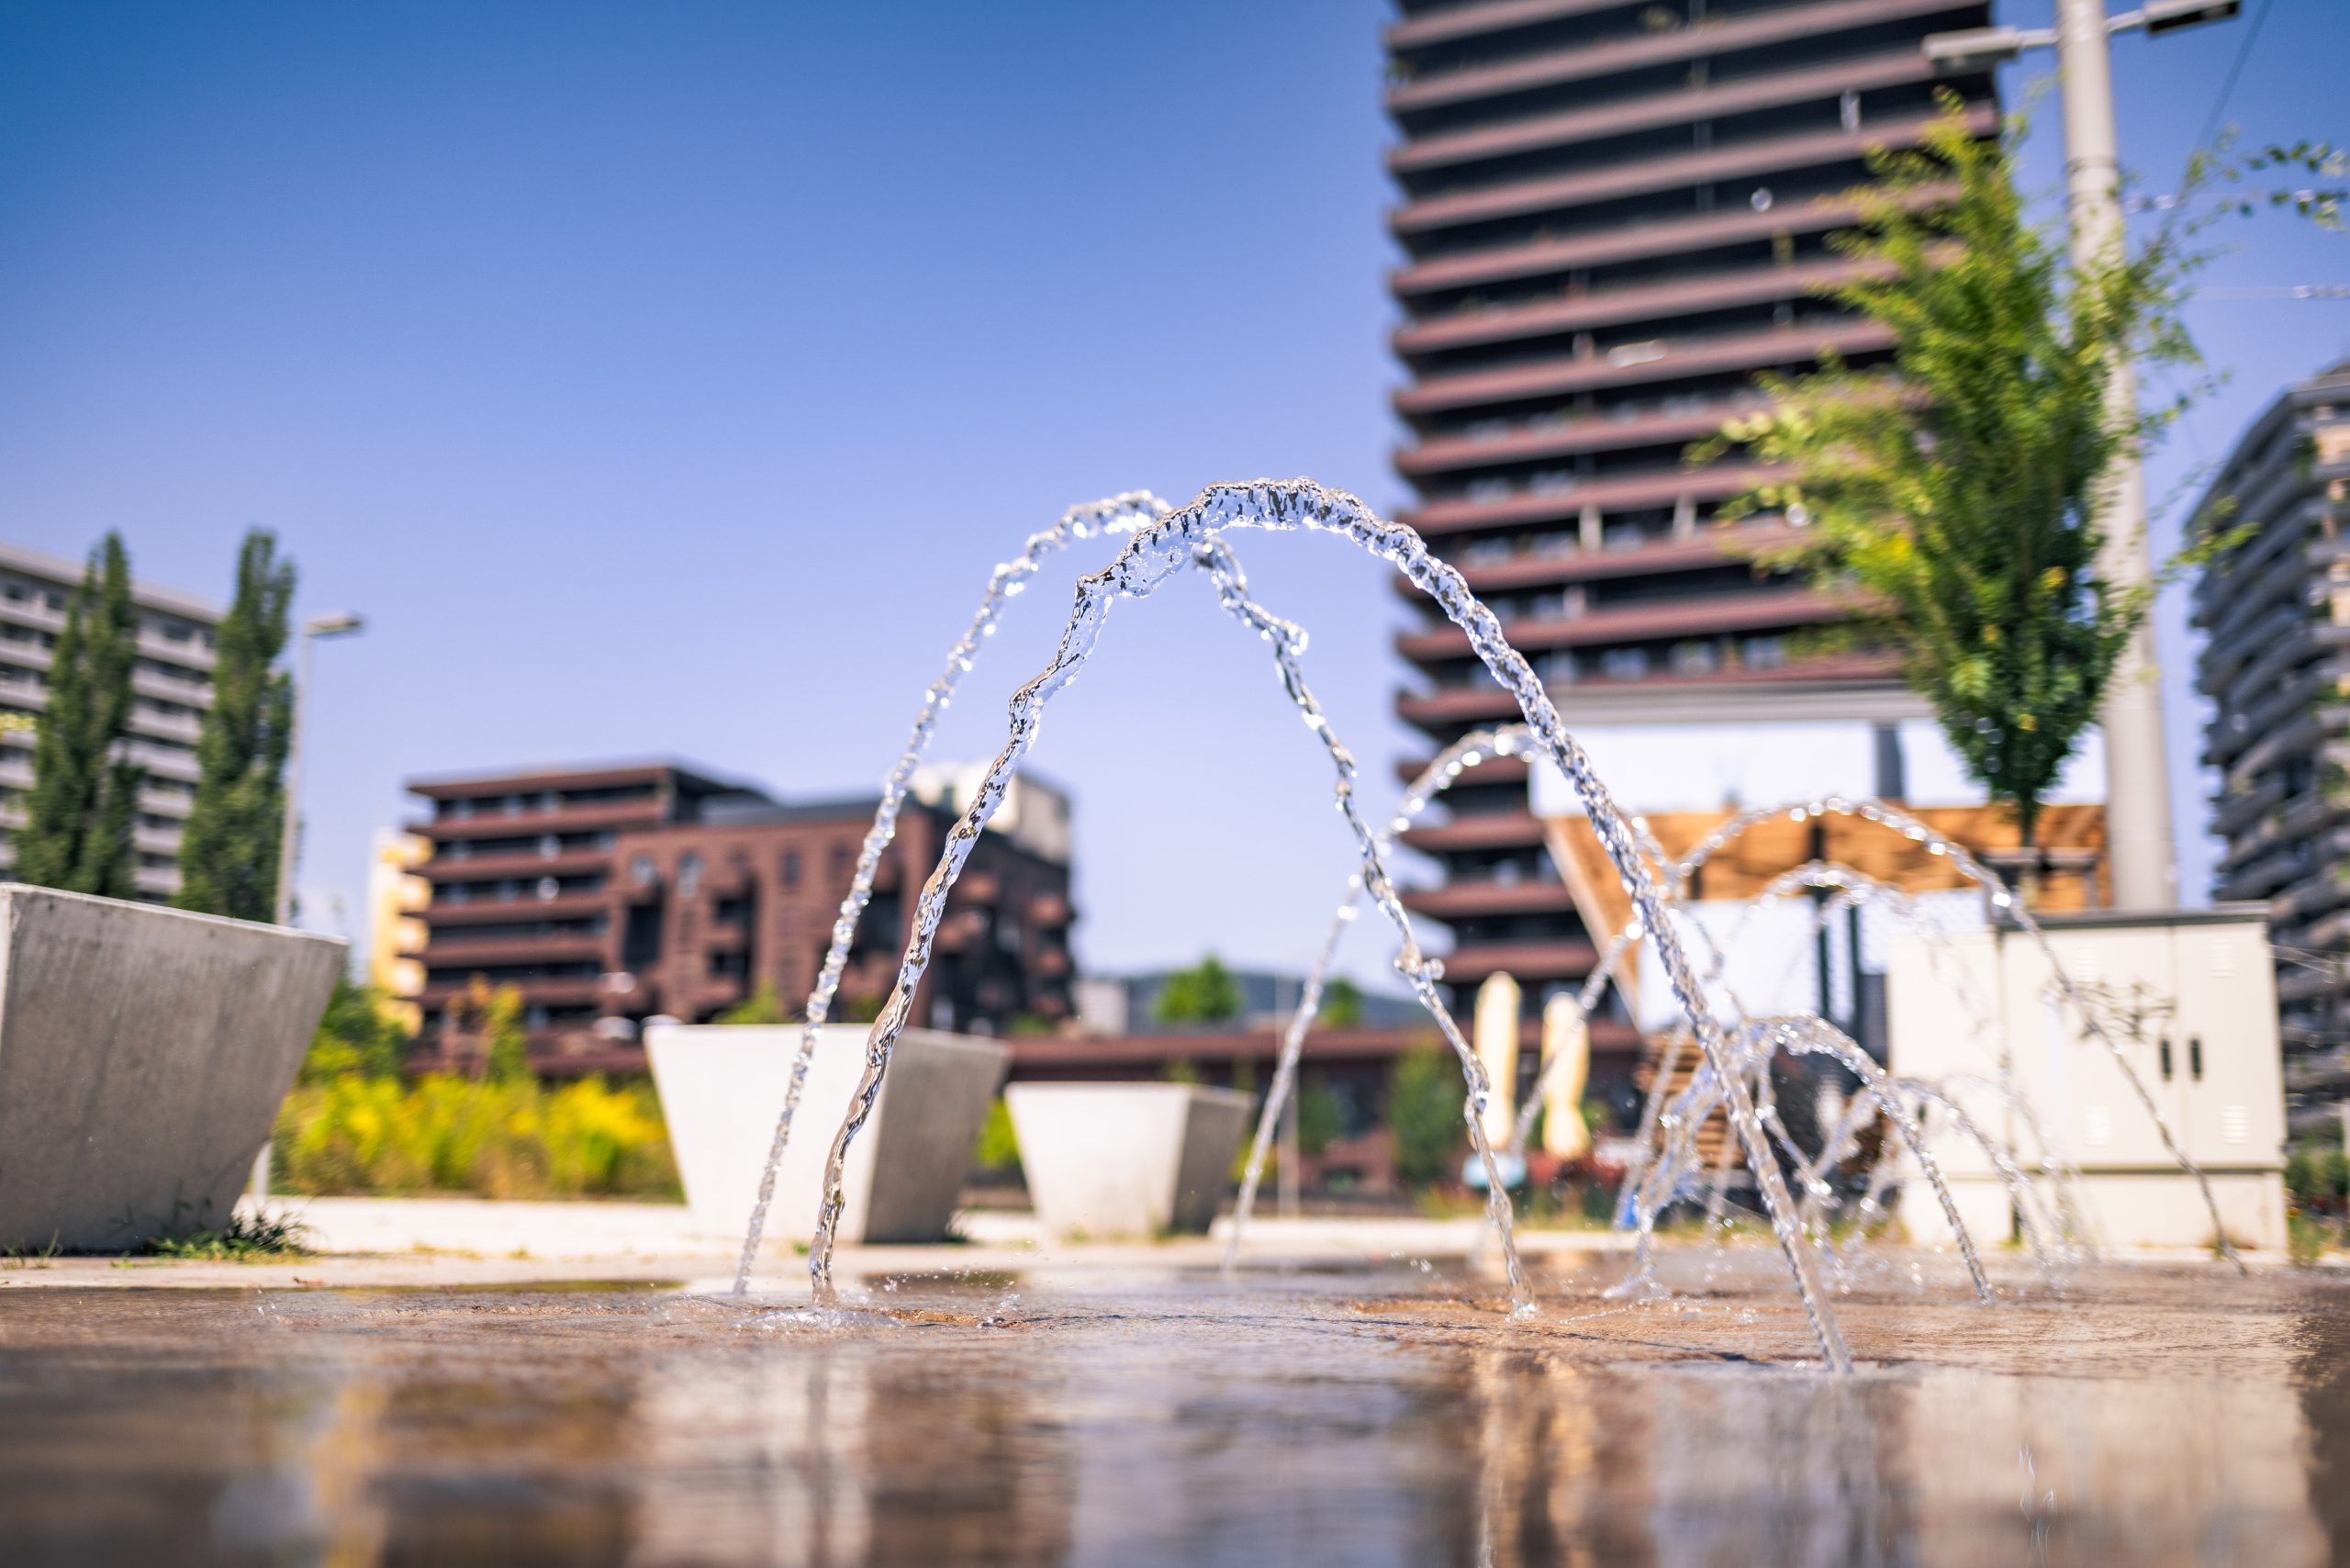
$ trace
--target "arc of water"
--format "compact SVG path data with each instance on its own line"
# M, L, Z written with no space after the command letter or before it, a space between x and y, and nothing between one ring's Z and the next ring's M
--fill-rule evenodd
M843 1204L842 1172L849 1146L871 1113L895 1042L908 1022L913 990L928 965L946 896L986 823L1000 806L1013 770L1032 745L1046 703L1076 674L1097 645L1108 610L1119 597L1143 598L1183 564L1197 544L1227 528L1305 529L1337 533L1395 567L1437 603L1467 636L1471 649L1518 702L1546 752L1578 792L1602 843L1651 927L1673 991L1710 1061L1727 1064L1726 1042L1706 1005L1676 935L1663 925L1657 886L1629 828L1526 661L1509 644L1499 622L1452 568L1434 557L1416 531L1381 520L1355 497L1305 481L1211 485L1190 504L1136 532L1111 567L1080 580L1071 615L1051 663L1011 700L1008 738L963 816L947 834L938 866L923 887L895 988L868 1036L866 1066L832 1148L810 1264L819 1298L831 1298L830 1258ZM1774 1158L1738 1075L1722 1074L1732 1123L1747 1156L1824 1361L1833 1371L1850 1371L1851 1361ZM1468 1114L1480 1118L1484 1108L1473 1078Z
M1297 656L1303 650L1304 634L1290 623L1270 617L1248 600L1237 565L1216 575L1217 592L1229 610L1257 626L1274 647L1287 693L1308 724L1326 743L1337 775L1336 800L1363 855L1361 868L1355 879L1393 927L1401 945L1395 965L1460 1061L1468 1089L1464 1103L1473 1148L1487 1175L1487 1215L1502 1249L1514 1310L1525 1310L1530 1303L1514 1241L1511 1201L1482 1125L1482 1110L1491 1092L1483 1064L1435 989L1442 967L1421 955L1408 915L1396 893L1385 864L1386 840L1368 825L1354 800L1357 764L1334 733L1306 684ZM1222 553L1225 542L1213 536L1201 549ZM1298 1014L1306 1017L1303 995Z
M985 638L994 633L1008 599L1018 595L1046 559L1071 543L1099 534L1126 532L1143 521L1165 516L1170 506L1147 491L1132 491L1070 508L1052 526L1030 535L1018 556L995 567L973 620L949 651L944 672L927 689L903 751L882 786L881 799L865 839L829 938L826 954L803 1011L804 1021L778 1120L764 1163L733 1287L733 1294L745 1294L772 1200L778 1169L789 1139L818 1040L846 964L858 924L869 902L881 856L892 841L904 799L962 676L971 669Z
M1919 1122L1901 1099L1901 1090L1918 1093L1916 1086L1893 1079L1830 1024L1809 1017L1764 1020L1740 1031L1737 1070L1766 1078L1769 1061L1778 1049L1829 1054L1862 1078L1862 1092L1891 1121L1936 1193L1979 1299L1987 1304L1997 1298ZM1634 1263L1627 1283L1646 1279L1651 1271L1651 1245L1655 1226L1682 1175L1695 1159L1695 1131L1708 1119L1720 1097L1720 1078L1707 1071L1677 1096L1664 1121L1676 1132L1673 1143L1653 1164L1635 1204L1638 1227ZM1953 1106L1952 1110L1964 1131L1980 1142L2004 1180L2015 1170L2003 1152ZM1818 1179L1818 1166L1780 1132L1806 1189ZM2049 1264L2033 1231L2043 1269ZM1934 1093L1935 1103L1948 1106L1948 1099ZM1830 1138L1824 1148L1841 1141L1841 1136Z
M1784 1047L1796 1054L1817 1052L1827 1055L1858 1075L1868 1092L1877 1098L1932 1188L1963 1257L1979 1299L1986 1303L1996 1299L1974 1241L1963 1223L1954 1197L1928 1143L1921 1124L1886 1087L1891 1076L1844 1034L1824 1019L1775 1022L1759 1050L1759 1070L1766 1072L1773 1053ZM1986 1144L1986 1153L2005 1170L2013 1169L2003 1154Z
M1257 1126L1236 1204L1222 1268L1228 1276L1235 1269L1277 1126L1295 1087L1304 1045L1318 1014L1330 969L1345 934L1358 917L1363 887L1360 873L1350 877L1323 946L1301 991L1299 1003L1290 1018ZM1405 789L1393 816L1379 828L1376 837L1383 858L1395 840L1442 793L1486 758L1521 754L1535 742L1531 728L1521 724L1470 733L1438 753ZM1587 1015L1609 967L1621 950L1620 946L1611 951L1587 986L1582 1011ZM1513 1153L1523 1150L1523 1126L1510 1146Z
M2087 1033L2108 1051L2146 1111L2174 1164L2195 1180L2212 1222L2219 1249L2244 1273L2247 1267L2228 1238L2207 1176L2177 1144L2139 1073L2069 979L2043 929L1999 876L1964 848L1912 814L1883 802L1830 796L1744 812L1718 826L1678 859L1668 863L1663 880L1674 888L1685 887L1691 874L1718 850L1757 824L1785 817L1800 822L1812 815L1838 814L1871 822L1900 833L1932 855L1949 858L1954 868L1983 890L1995 909L2015 919L2048 962L2057 991L2081 1020ZM1651 1097L1662 1091L1662 1080L1651 1086ZM1628 1189L1634 1173L1627 1172Z
M1171 509L1145 490L1071 508L1053 527L1031 535L1018 558L997 567L971 624L951 651L945 672L927 692L907 746L889 778L832 934L828 952L810 998L787 1094L763 1171L733 1290L745 1294L782 1156L787 1147L820 1030L844 969L860 916L869 902L879 858L892 838L904 797L960 678L972 668L982 639L994 633L1005 604L1021 590L1046 555L1095 534L1126 533L1145 520L1163 516ZM1296 692L1304 689L1294 658L1304 650L1305 635L1295 624L1270 615L1250 599L1236 555L1218 539L1195 552L1196 564L1209 574L1224 609L1277 647L1277 664ZM1317 727L1339 767L1342 790L1350 791L1355 764L1326 722ZM1502 1229L1515 1291L1523 1292L1504 1215ZM1439 1024L1450 1024L1438 1003ZM1357 871L1352 883L1360 889L1363 873Z
M1833 889L1836 893L1819 910L1815 925L1827 922L1843 908L1882 902L1918 931L1931 935L1934 930L1912 895L1891 883L1838 861L1811 861L1779 875L1747 904L1748 914L1763 901L1805 887ZM2074 1167L2048 1137L2031 1103L2015 1083L2011 1054L2003 1050L1998 1061L1998 1080L1983 1084L2030 1132L2042 1176L2049 1182L2059 1215L2059 1233L2067 1238L2086 1237L2087 1231L2073 1197ZM1948 987L1966 1009L1977 1034L1990 1033L1993 1022L1975 1007L1965 987L1952 982ZM1928 941L1927 962L1935 974L1949 982L1942 945ZM1962 1080L1944 1080L1945 1088Z

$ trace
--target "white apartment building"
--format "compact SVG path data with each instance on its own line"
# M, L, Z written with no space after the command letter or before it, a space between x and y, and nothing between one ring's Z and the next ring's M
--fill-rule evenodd
M211 702L217 627L224 612L213 604L175 590L134 581L133 599L139 619L139 656L133 678L132 754L146 772L135 833L137 886L141 896L161 902L179 888L178 853L197 777L196 748L203 713ZM0 542L0 713L38 717L45 706L50 654L65 622L67 606L83 578L82 565ZM0 874L14 867L14 833L23 825L34 738L29 728L0 729Z

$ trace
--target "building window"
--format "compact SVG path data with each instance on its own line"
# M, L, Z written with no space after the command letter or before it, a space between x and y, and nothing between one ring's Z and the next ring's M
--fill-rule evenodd
M1674 644L1670 653L1670 663L1674 673L1684 676L1701 676L1712 674L1718 669L1720 663L1718 650L1711 642L1690 641Z
M640 853L633 857L631 863L631 877L635 885L642 888L649 888L655 884L658 875L655 862L650 855Z
M538 853L542 858L554 858L561 854L563 846L559 836L554 834L542 834L538 841Z
M677 890L681 897L693 897L698 893L704 871L703 858L698 852L688 851L678 858L677 877Z
M536 884L535 892L540 901L552 901L559 895L561 889L558 879L551 876L541 878Z
M1649 674L1650 657L1647 650L1639 646L1607 649L1601 658L1603 673L1608 679L1624 680L1639 679Z
M796 889L800 884L801 874L801 854L797 848L787 848L781 853L780 876L782 885L788 889Z
M830 861L832 877L836 881L845 879L853 869L855 859L855 849L845 843L834 845L831 849Z
M1776 634L1746 638L1741 644L1741 661L1746 668L1756 670L1774 670L1783 667L1785 662L1785 640Z

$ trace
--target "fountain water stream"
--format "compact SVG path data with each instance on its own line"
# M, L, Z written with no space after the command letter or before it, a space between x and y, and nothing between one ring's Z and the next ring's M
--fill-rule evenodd
M860 916L868 902L880 856L892 839L903 799L961 676L972 668L982 639L994 633L1006 602L1020 592L1046 556L1091 535L1126 533L1145 521L1167 515L1168 505L1147 492L1132 492L1069 510L1054 527L1031 536L1021 555L995 571L972 623L950 653L946 672L926 693L908 744L889 778L831 935L830 945L809 1002L783 1108L767 1158L733 1284L734 1294L744 1294L820 1030L846 962ZM1433 986L1438 968L1421 958L1385 869L1383 843L1368 833L1352 801L1357 766L1312 697L1299 663L1307 641L1303 629L1266 610L1250 598L1238 563L1225 541L1214 538L1196 547L1192 563L1208 575L1226 612L1273 646L1278 671L1293 703L1326 745L1337 777L1337 795L1366 857L1350 884L1388 890L1380 905L1397 924L1405 946L1397 965L1460 1058L1474 1099L1483 1093L1481 1069ZM1527 1305L1526 1287L1514 1244L1506 1193L1494 1182L1489 1211L1505 1258L1514 1305Z
M1665 923L1658 885L1628 823L1561 722L1540 681L1456 571L1433 556L1415 531L1380 519L1355 497L1302 481L1212 485L1186 507L1139 528L1110 568L1084 578L1054 659L1011 700L1008 739L946 840L938 866L922 890L895 987L868 1036L865 1068L832 1148L810 1260L811 1281L820 1301L832 1299L831 1254L844 1203L842 1175L848 1148L871 1113L896 1039L908 1023L913 991L929 963L946 895L1035 738L1046 704L1091 656L1111 607L1121 597L1145 598L1226 528L1335 532L1397 568L1434 600L1466 635L1471 648L1517 700L1540 745L1581 796L1595 829L1651 933L1673 991L1709 1062L1719 1070L1730 1123L1745 1153L1823 1359L1833 1370L1849 1370L1850 1358L1825 1297L1813 1254L1763 1129L1677 936ZM1491 1155L1478 1128L1486 1094L1472 1054L1459 1047L1472 1086L1465 1114L1490 1173ZM1341 804L1362 840L1369 890L1388 903L1394 897L1382 874L1371 875L1376 843L1343 792ZM1398 923L1420 985L1433 985L1410 940L1408 922ZM1497 1222L1506 1222L1507 1194L1494 1182ZM1324 730L1317 710L1300 702L1310 722Z
M816 980L803 1010L804 1022L778 1121L764 1165L733 1287L734 1294L745 1294L773 1196L777 1174L788 1144L817 1044L847 960L859 920L870 901L880 857L893 839L903 801L962 676L971 669L985 638L993 634L1008 600L1020 593L1046 559L1074 542L1103 533L1121 533L1167 514L1169 506L1146 491L1133 491L1070 509L1051 527L1030 536L1020 554L995 568L973 621L950 650L944 673L927 690L903 752L885 781L877 814L863 842Z
M1754 826L1781 818L1799 822L1824 815L1840 815L1875 823L1903 834L1930 856L1947 857L1955 870L1981 890L1995 914L2014 921L2047 960L2054 988L2091 1037L2107 1050L2143 1106L2173 1163L2196 1181L2221 1250L2243 1272L2246 1267L2228 1238L2206 1173L2182 1150L2141 1076L2059 962L2042 927L2000 878L1964 848L1911 814L1885 802L1830 796L1743 812L1718 826L1666 868L1664 880L1673 890L1685 889L1693 873L1719 850ZM2020 1101L2009 1082L2009 1064L2002 1062L2000 1081L2011 1099ZM1651 1098L1664 1092L1664 1078L1651 1086ZM1635 1173L1627 1172L1628 1188ZM1539 1099L1539 1080L1533 1097Z

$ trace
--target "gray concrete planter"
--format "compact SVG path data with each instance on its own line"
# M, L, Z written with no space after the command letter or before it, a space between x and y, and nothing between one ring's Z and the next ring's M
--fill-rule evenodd
M845 1204L839 1238L845 1242L932 1243L945 1238L988 1111L1009 1059L1008 1048L990 1040L910 1028L900 1036L875 1111L854 1145L844 1174ZM800 1039L800 1027L653 1025L644 1029L645 1045L697 1232L738 1242L745 1230ZM764 1233L771 1242L807 1241L812 1233L824 1164L862 1064L867 1025L834 1025L822 1029Z
M344 965L347 944L338 937L0 882L0 1249L113 1251L226 1224Z
M1038 1217L1053 1235L1094 1239L1145 1238L1173 1232L1203 1233L1209 1227L1229 1183L1229 1170L1253 1107L1253 1097L1235 1091L1174 1083L1016 1083L1005 1091L1031 1199Z

